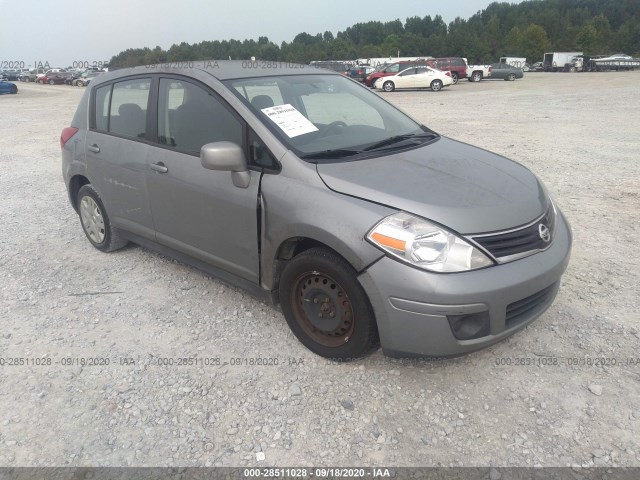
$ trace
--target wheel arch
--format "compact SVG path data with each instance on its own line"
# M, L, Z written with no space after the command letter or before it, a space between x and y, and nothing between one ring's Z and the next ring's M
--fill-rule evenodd
M90 184L89 179L85 176L81 174L76 174L70 178L68 188L69 199L72 206L77 213L78 211L77 198L80 188L85 185Z
M321 232L315 235L308 233L305 235L295 236L284 239L275 250L271 261L264 261L265 268L262 279L263 285L274 293L274 303L279 303L277 292L282 272L288 261L302 253L313 248L322 248L334 253L343 259L358 273L364 269L371 263L383 256L382 252L367 243L367 255L363 256L363 252L356 252L337 237Z

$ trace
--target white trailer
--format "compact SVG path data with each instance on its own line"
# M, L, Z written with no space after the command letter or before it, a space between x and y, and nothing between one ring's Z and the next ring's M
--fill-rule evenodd
M356 59L356 64L360 65L367 64L375 68L385 65L387 65L402 61L406 61L425 60L434 57L428 56L422 56L418 57L391 57L369 58L360 58Z
M522 57L512 57L507 56L503 57L500 57L500 63L505 63L512 66L516 68L519 68L524 70L526 63L526 58Z
M544 54L543 61L543 71L563 71L566 64L571 64L573 60L576 56L583 55L583 52L549 52Z

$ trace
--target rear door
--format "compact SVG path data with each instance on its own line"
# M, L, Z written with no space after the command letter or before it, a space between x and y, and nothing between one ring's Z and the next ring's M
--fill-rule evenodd
M506 78L506 67L505 69L506 64L500 63L495 63L497 64L492 64L492 66L491 77L494 78L498 79L502 79Z
M86 155L89 178L101 197L110 219L114 226L123 228L146 238L155 239L153 224L146 186L146 157L149 151L147 140L147 113L149 108L151 77L132 77L97 87L92 93L90 112L90 127L86 137Z
M430 87L431 82L435 77L434 71L426 67L418 67L416 71L416 86L419 88L426 88Z
M416 72L416 68L408 68L397 75L393 78L396 88L415 88L416 84L415 74Z
M244 147L246 130L245 122L214 92L200 83L181 77L160 77L157 92L157 114L153 117L155 144L151 148L145 170L157 241L164 245L252 282L258 283L259 267L257 206L260 172L250 171L250 185L246 189L234 186L230 172L206 170L200 163L200 149L204 144L221 141L229 141Z

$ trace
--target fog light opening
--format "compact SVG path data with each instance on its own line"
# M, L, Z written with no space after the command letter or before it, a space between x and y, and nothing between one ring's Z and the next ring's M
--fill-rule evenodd
M483 337L490 334L490 325L488 311L474 314L453 316L447 317L454 336L459 340L469 340Z

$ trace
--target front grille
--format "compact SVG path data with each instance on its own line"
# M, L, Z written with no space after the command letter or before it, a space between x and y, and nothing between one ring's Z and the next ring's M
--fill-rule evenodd
M545 306L553 295L555 291L557 284L554 283L548 287L530 296L510 304L506 307L505 329L510 328L525 320L540 307Z
M471 238L483 247L497 259L505 261L515 259L536 251L545 249L552 243L555 224L555 214L553 206L551 204L546 213L535 221L521 228L508 231L485 235L471 236ZM540 227L542 224L548 228L550 239L545 242L540 233Z

